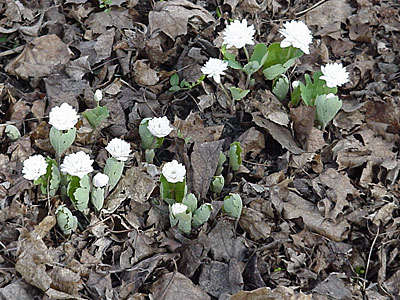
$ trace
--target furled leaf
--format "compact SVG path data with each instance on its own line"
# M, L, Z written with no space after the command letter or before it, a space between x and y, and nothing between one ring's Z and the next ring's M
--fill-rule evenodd
M77 219L76 217L72 215L71 211L66 207L63 205L58 207L55 213L56 215L57 223L59 227L65 235L71 234L71 233L77 229L77 223L78 225Z
M98 106L90 110L84 112L83 115L88 121L93 128L97 128L101 123L109 117L109 111L107 107L105 106Z
M241 153L242 153L242 149L240 144L241 143L236 141L236 142L231 143L229 153L229 163L233 171L237 171L239 168L242 162Z
M242 200L239 194L230 194L224 198L223 209L228 215L229 216L236 219L239 219L240 217L243 205Z
M324 129L328 123L334 118L342 106L342 102L337 96L329 98L327 98L327 95L318 95L315 101L316 111L316 117L317 121L321 124Z
M75 127L69 130L65 133L56 129L55 127L51 127L50 132L50 142L54 149L57 155L59 156L72 145L75 139L76 133L76 129Z
M147 127L149 121L153 118L144 118L140 123L139 128L139 132L141 139L141 147L144 149L155 149L161 146L164 140L164 138L158 138L153 136L150 132Z
M225 180L223 176L221 175L217 175L219 176L214 176L212 181L211 184L210 188L213 193L220 194L223 189Z
M161 186L160 184L160 194L162 199L170 205L171 205L176 202L171 192L172 186L173 184L168 182L164 176L162 174L160 177ZM172 224L171 226L173 226Z
M92 190L91 195L91 202L97 211L100 211L103 206L104 202L104 189L102 188L96 188Z
M236 61L236 55L233 54L228 51L227 52L226 45L224 45L221 47L221 51L223 55L224 59L224 60L228 61L228 66L234 69L242 70L242 67L239 62Z
M331 93L336 94L337 92L337 88L330 88L326 86L326 82L324 80L320 79L320 76L322 76L322 72L315 72L313 76L313 81L308 74L305 74L305 79L306 83L304 86L304 84L300 82L299 84L301 93L301 98L302 98L305 105L309 106L313 106L314 102L318 95L328 94Z
M7 136L11 141L15 141L19 139L21 136L21 135L17 127L13 126L15 125L8 124L5 129L5 132Z
M172 209L170 205L170 223L172 227L178 225L178 229L182 232L186 234L189 234L191 230L192 214L192 212L186 213L181 213L174 216L172 213Z
M287 78L283 76L281 76L275 83L273 88L272 91L275 96L281 101L282 101L286 98L289 88L289 83Z
M104 168L104 174L105 174L109 177L109 181L108 186L110 191L116 186L122 175L123 170L124 166L124 162L118 160L112 157L111 157L107 159L106 164Z
M84 212L87 210L89 201L90 185L89 175L84 175L81 180L79 177L73 176L68 189L68 194L70 198L72 203L76 209L82 212Z
M206 222L207 222L211 214L212 210L213 209L211 204L207 203L204 203L196 210L192 218L192 223L193 227L198 227L202 225Z
M186 205L191 212L194 213L196 211L197 207L197 203L198 201L196 197L193 193L189 193L183 198L182 203Z

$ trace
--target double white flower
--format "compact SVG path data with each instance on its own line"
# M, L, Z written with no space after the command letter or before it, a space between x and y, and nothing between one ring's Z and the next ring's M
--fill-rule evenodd
M156 137L158 138L162 138L168 135L174 129L170 126L170 122L166 116L163 117L155 118L150 119L147 127L151 134Z
M71 154L65 157L63 162L60 166L61 172L67 173L72 176L78 176L79 178L83 178L86 175L92 172L93 170L92 163L93 165L93 160L91 160L89 155L82 151L79 151L79 152Z
M280 47L285 48L291 46L298 48L304 52L304 53L309 54L309 46L312 42L312 36L311 32L305 23L301 21L294 21L294 20L284 24L284 29L280 29L279 32L286 38L280 42Z
M255 33L254 25L247 27L247 20L245 19L241 21L236 20L227 26L223 32L223 43L226 44L227 48L235 47L238 49L244 48L247 44L254 45L253 37Z
M202 73L208 77L213 77L213 78L217 84L219 84L221 80L221 75L225 75L224 71L226 71L228 67L228 62L218 59L214 58L210 58L206 63L201 69Z
M170 184L171 183L183 182L185 178L186 172L185 166L179 163L175 160L171 161L173 162L169 162L164 165L162 169L162 174Z
M63 103L61 106L52 108L52 109L49 114L49 124L53 126L58 130L61 131L65 130L69 130L73 128L77 122L79 118L75 109L67 103Z
M128 160L131 151L129 143L123 140L118 138L114 138L114 139L110 141L105 149L109 152L111 156L117 159L117 160L124 161Z
M47 168L47 164L45 158L41 155L34 155L26 159L23 163L23 170L22 168L23 177L28 180L35 180L39 179L42 175L46 174Z
M329 63L325 66L322 66L321 69L323 76L320 76L320 79L322 79L326 81L326 85L331 88L337 87L349 82L349 74L346 70L342 65L341 63Z

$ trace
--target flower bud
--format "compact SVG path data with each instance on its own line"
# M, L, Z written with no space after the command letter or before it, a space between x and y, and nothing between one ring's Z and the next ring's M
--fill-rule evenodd
M98 89L98 91L97 89L94 95L94 99L97 103L98 102L102 100L102 91Z
M93 178L93 185L98 188L101 188L107 185L109 181L109 177L105 174L101 173L97 173Z
M212 181L211 184L211 190L213 193L220 194L223 189L225 181L224 177L221 175L217 176L214 176Z

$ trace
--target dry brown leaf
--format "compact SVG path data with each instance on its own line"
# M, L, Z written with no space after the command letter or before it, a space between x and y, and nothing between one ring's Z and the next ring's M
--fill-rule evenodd
M265 240L270 237L271 231L271 226L265 222L265 216L260 212L251 208L244 207L241 214L239 221L240 226L249 234L252 239L256 241L261 240Z
M242 155L245 157L247 153L250 153L252 158L254 158L266 148L264 134L259 131L254 128L256 127L251 127L246 131L237 139L241 144L243 151Z
M72 78L77 81L81 80L83 76L87 73L92 72L89 61L88 60L88 56L82 56L77 59L73 61L70 61L66 66L66 73Z
M200 142L198 143L216 141L220 139L224 125L219 125L215 126L205 127L203 121L200 116L198 112L191 112L188 117L184 120L179 119L176 115L173 125L177 130L173 131L170 135L172 137L176 137L176 132L179 130L185 138L190 138L188 143Z
M307 147L314 124L316 107L315 106L309 107L311 106L300 106L295 108L291 108L290 112L291 118L293 121L293 127L294 133L296 138L302 146L303 148L307 150Z
M194 4L186 0L173 0L171 1L160 1L155 3L154 10L149 13L149 20L150 32L152 33L158 30L161 30L174 40L178 35L186 35L188 23L190 19L195 18L199 21L201 20L206 23L215 21L214 17L206 10L202 7Z
M159 80L159 77L156 71L152 69L146 64L146 60L138 60L134 63L133 67L135 76L135 80L139 85L150 86L157 84Z
M178 272L171 272L163 275L152 285L150 289L153 295L154 299L161 299L161 295L163 300L189 299L194 300L211 300L210 296L197 286L193 284L193 282L182 274Z
M64 67L65 64L70 60L72 52L69 49L67 45L63 43L61 39L56 34L47 35L36 38L30 43L26 45L22 53L5 66L6 72L12 75L14 75L26 80L30 77L37 78L41 78L49 75Z
M350 5L346 0L330 0L325 2L319 6L311 10L306 14L305 18L307 25L316 25L322 28L332 24L340 22L345 23L347 18L352 15L353 8Z
M285 148L294 154L299 154L304 152L296 143L288 128L276 124L260 116L256 113L252 113L253 120L257 126L261 127L266 129L271 136L281 144L281 146Z
M311 295L306 295L301 292L296 292L292 289L287 287L279 286L272 290L268 287L261 288L251 291L242 291L230 297L230 300L309 300L313 299Z
M191 180L192 184L192 189L198 193L200 199L205 198L210 186L210 184L217 168L221 149L224 142L224 140L220 140L222 141L218 141L199 143L195 143L191 157L191 168L193 172Z

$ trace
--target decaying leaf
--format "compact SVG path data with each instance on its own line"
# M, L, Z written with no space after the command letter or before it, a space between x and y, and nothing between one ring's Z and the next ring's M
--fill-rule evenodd
M65 45L57 35L53 34L51 35L47 35L36 38L30 43L26 45L22 53L8 64L5 69L8 73L22 78L26 80L30 77L37 78L41 78L49 75L64 67L64 65L71 59L71 52L66 44Z
M159 80L159 78L157 72L149 67L145 62L144 60L139 60L134 63L133 68L134 68L135 80L138 84L146 86L151 86L156 84Z
M186 0L174 0L170 1L164 1L156 2L154 10L149 13L149 19L150 31L153 32L157 30L161 30L173 39L180 35L187 34L187 28L189 20L195 18L199 21L206 23L215 21L214 17L206 10L202 7L194 4Z
M230 300L309 300L313 299L311 295L306 295L301 292L296 292L291 288L279 286L272 290L267 287L258 289L251 291L241 291L235 295L231 296Z

